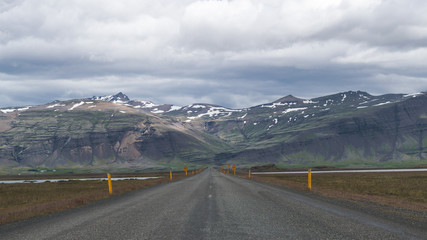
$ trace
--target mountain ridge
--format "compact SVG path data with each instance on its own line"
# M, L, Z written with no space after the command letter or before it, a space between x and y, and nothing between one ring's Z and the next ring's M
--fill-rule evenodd
M301 99L289 95L269 103L242 109L232 109L212 104L196 103L181 107L168 104L159 105L149 101L132 100L124 93L106 96L58 101L36 106L0 109L0 170L23 167L37 167L62 168L66 167L89 168L160 168L172 165L192 164L196 165L211 164L219 165L234 162L244 165L251 165L259 163L275 163L281 166L293 166L320 164L367 165L423 163L427 157L427 93L374 95L360 91L348 91L310 99Z
M148 100L136 100L130 99L127 95L122 92L110 95L88 97L84 98L77 99L63 100L64 101L56 100L49 102L52 104L63 102L83 100L94 100L110 102L117 104L121 104L134 106L135 108L150 109L167 106L169 107L168 111L178 110L181 108L190 107L196 105L202 105L216 107L221 107L226 109L241 110L278 103L305 103L309 102L318 101L325 98L333 98L339 95L348 95L357 94L366 98L366 96L375 98L387 96L414 96L424 94L426 91L422 92L410 94L385 94L374 96L366 92L360 90L356 91L349 90L345 92L341 92L324 96L307 99L299 98L289 94L283 97L278 99L271 102L243 108L230 108L219 105L212 103L193 103L189 105L183 106L179 106L172 104L158 104ZM28 106L4 107L0 109L1 112L5 113L13 111L21 111L24 109L34 107L30 105ZM39 106L49 104L49 103L45 103L47 104L36 105L34 106Z

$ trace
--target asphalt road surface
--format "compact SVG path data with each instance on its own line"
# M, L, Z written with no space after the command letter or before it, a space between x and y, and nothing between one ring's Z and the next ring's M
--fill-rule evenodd
M0 239L132 239L427 239L427 228L414 227L401 221L390 220L383 217L324 200L309 193L300 192L223 174L213 169L208 169L198 175L178 181L141 190L103 200L78 208L54 214L0 226Z

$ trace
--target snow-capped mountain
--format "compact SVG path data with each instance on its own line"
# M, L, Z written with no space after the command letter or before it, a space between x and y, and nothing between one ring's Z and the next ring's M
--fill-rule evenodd
M105 102L120 106L133 108L132 112L138 109L156 114L163 114L181 119L182 121L189 122L206 119L247 119L252 116L256 118L264 118L263 115L274 120L275 124L284 117L287 123L291 122L338 112L355 111L361 110L372 107L377 107L402 101L406 99L422 95L425 93L405 94L390 94L374 96L362 91L349 91L311 99L302 99L289 95L269 103L243 109L232 109L212 104L198 103L188 105L183 107L170 104L157 104L151 101L141 100L132 100L125 94L121 92L114 95L96 96L89 98L64 101L55 101L47 105L20 107L0 109L0 112L4 114L11 113L18 113L30 109L38 109L43 108L55 110L66 110L70 111L77 110L88 109L113 108L110 106L103 106L98 103ZM125 113L127 109L120 109L121 112ZM249 121L244 121L245 125Z
M115 95L99 96L98 97L94 96L90 99L92 100L96 100L112 102L118 104L125 104L130 101L129 97L121 92L120 92Z
M140 100L130 100L129 97L121 92L117 93L119 94L103 96L95 97L95 96L90 99L92 100L107 101L115 104L119 104L123 105L130 106L136 109L142 109L158 114L177 110L182 109L180 108L182 107L169 104L163 104L159 105L154 103L150 101Z
M52 102L44 105L0 109L0 166L4 164L14 166L68 166L72 164L103 167L111 165L142 166L148 162L155 165L155 161L188 161L196 163L220 164L231 161L242 163L323 164L348 162L355 163L367 162L410 161L420 162L427 160L427 93L403 94L390 94L374 96L362 91L350 91L309 99L303 99L289 95L271 102L243 109L232 109L212 104L197 103L182 107L166 104L157 104L150 101L132 100L123 93L112 95Z
M227 117L231 116L234 113L238 113L244 111L241 109L233 109L211 104L198 103L192 104L178 109L172 110L165 114L171 116L180 117L187 122L191 122L192 120L203 119L215 119Z

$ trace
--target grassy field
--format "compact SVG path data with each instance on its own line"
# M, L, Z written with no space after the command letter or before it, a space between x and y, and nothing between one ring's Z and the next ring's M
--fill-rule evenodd
M42 215L83 205L91 202L109 197L107 181L93 180L95 181L67 181L57 182L33 183L0 184L0 224L24 219L35 216ZM117 195L123 193L155 185L170 182L169 173L130 174L121 173L123 174L113 174L112 177L116 177L137 176L141 177L154 176L161 176L157 179L137 180L121 180L112 182L113 190L113 195ZM94 174L90 175L68 175L32 176L28 176L20 179L34 179L41 178L45 179L52 178L72 178L95 177L105 177L105 173L101 175ZM173 175L173 180L177 180L186 177L184 172L175 172ZM18 179L18 176L7 176L0 180L11 179Z
M406 208L409 209L427 211L427 172L400 172L398 173L342 173L320 174L312 174L312 192L331 197L366 201ZM303 190L307 190L308 185L307 180L307 174L282 174L280 175L252 175L252 179L256 180ZM238 174L247 178L247 172L242 171Z

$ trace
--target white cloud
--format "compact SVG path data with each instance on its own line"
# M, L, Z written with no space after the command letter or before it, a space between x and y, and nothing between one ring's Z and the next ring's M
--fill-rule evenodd
M427 86L427 77L411 77L403 75L393 74L378 74L372 79L378 89L384 89L388 92L401 93L413 93L420 92L420 90L426 90Z
M200 53L208 52L210 64L215 64L217 59L232 56L236 59L248 52L273 51L292 48L294 45L305 46L328 44L332 42L361 46L367 49L392 45L397 48L404 43L425 41L427 37L426 18L423 13L415 17L412 11L420 12L427 9L423 1L408 5L405 1L349 1L339 0L319 1L315 0L263 1L238 0L232 1L181 1L177 2L162 1L154 3L146 1L69 1L65 2L47 1L36 2L27 0L1 13L0 24L6 27L1 31L0 46L3 53L0 59L47 58L62 56L64 58L78 58L94 62L109 62L131 60L160 64L167 64L169 60L184 62L200 57ZM330 48L336 57L348 53L341 49L335 50ZM307 56L305 50L295 53L299 56ZM325 60L332 56L326 53ZM397 9L403 5L407 8Z
M269 80L270 87L262 87L263 92L256 99L268 99L268 95L280 95L283 89L297 91L295 95L313 96L317 93L328 92L327 87L340 89L351 86L370 91L369 86L377 86L376 91L387 91L394 88L380 86L380 76L392 76L418 88L425 88L427 54L427 2L420 0L407 1L401 0L321 0L263 0L205 1L184 0L176 1L165 0L153 1L128 0L124 1L88 0L51 1L44 0L36 1L25 0L14 1L5 0L0 2L0 94L4 96L18 90L25 80L33 80L42 85L53 83L57 96L75 96L81 94L121 91L127 88L133 92L131 85L145 87L140 93L141 97L155 90L159 95L158 99L171 101L170 86L187 95L179 98L184 99L222 101L232 108L249 101L237 89L245 78L245 91L251 91L251 87L259 87L263 81ZM212 88L210 92L194 90L208 85ZM313 87L307 94L307 83L316 84L317 90ZM48 96L48 92L42 88L31 88ZM92 87L79 92L83 82ZM235 96L226 98L224 92ZM208 95L201 98L200 91Z
M366 48L359 46L349 47L348 51L346 56L339 57L334 60L338 63L347 64L359 64L379 66L385 68L392 69L404 69L408 70L413 69L425 69L426 65L427 47L420 48L414 49L410 49L406 51L401 50L393 51L382 48Z

